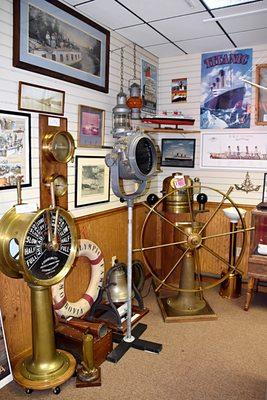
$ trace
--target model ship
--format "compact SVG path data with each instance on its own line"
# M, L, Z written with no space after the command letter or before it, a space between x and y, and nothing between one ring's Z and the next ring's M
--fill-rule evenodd
M184 153L177 153L170 156L165 157L165 160L172 161L176 160L177 161L193 161L193 157Z
M254 148L255 149L250 151L248 146L246 146L246 150L242 152L239 146L237 146L236 151L232 151L231 146L228 146L226 151L225 152L215 153L210 153L210 158L215 159L234 159L255 160L267 160L267 154L265 153L261 153L256 145Z
M157 124L161 127L161 125L175 125L177 129L178 125L193 125L195 121L195 119L187 117L185 117L180 114L176 115L160 114L162 115L156 114L154 115L148 115L142 118L142 122L146 123Z

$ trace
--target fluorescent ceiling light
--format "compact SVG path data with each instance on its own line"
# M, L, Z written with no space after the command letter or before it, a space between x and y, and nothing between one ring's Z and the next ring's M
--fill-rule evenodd
M267 8L263 8L263 9L250 10L250 11L243 12L226 15L204 19L203 22L215 22L217 21L226 19L231 18L247 15L252 14L266 12L267 10Z
M203 0L209 9L215 9L220 8L227 7L249 3L255 2L255 0Z

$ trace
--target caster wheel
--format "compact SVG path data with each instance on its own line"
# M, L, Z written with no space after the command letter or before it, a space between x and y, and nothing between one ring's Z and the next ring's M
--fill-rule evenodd
M56 395L58 395L61 391L60 387L56 387L53 389L53 393Z
M33 390L28 388L26 388L25 391L25 393L29 395L30 394L34 391Z

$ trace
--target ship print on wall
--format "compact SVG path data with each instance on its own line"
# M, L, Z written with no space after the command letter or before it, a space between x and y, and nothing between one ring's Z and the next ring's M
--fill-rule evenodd
M202 92L201 97L200 120L200 129L205 129L246 128L250 128L251 104L251 95L252 91L251 86L242 81L240 77L246 77L246 79L251 80L252 55L252 49L240 49L232 51L227 51L208 53L202 55L201 68L201 86Z

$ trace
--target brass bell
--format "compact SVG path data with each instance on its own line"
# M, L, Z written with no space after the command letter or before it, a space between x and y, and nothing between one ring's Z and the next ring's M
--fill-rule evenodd
M117 265L115 265L115 266L111 268L109 276L109 281L108 283L110 295L113 302L116 303L126 302L128 297L127 284L125 268L121 266ZM132 297L134 297L134 293L132 291Z

